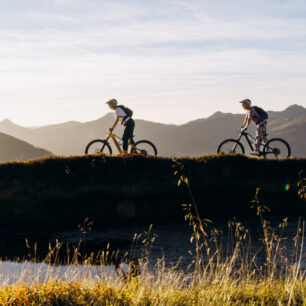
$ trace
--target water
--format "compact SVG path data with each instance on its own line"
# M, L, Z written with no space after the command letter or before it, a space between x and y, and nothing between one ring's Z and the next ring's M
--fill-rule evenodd
M41 263L37 264L29 263L17 263L10 261L17 257L27 259L34 257L34 242L37 242L36 257L38 261L44 259L48 251L48 245L50 241L54 246L56 239L63 243L62 250L59 254L60 260L67 261L66 244L72 248L78 245L82 256L105 249L109 243L109 251L118 252L118 262L112 262L116 265L121 259L130 258L132 253L134 259L142 258L149 249L150 266L152 270L158 258L164 258L166 265L170 267L175 265L179 262L179 268L186 269L195 257L195 246L189 242L192 234L192 228L185 223L156 224L148 234L149 225L133 225L118 227L107 227L102 229L90 230L85 234L78 230L53 233L21 233L9 234L2 232L0 237L1 245L0 257L7 258L0 263L0 282L8 284L20 279L31 282L35 276L39 282L50 276L63 280L79 279L87 276L100 278L104 275L114 274L115 265L85 267L80 265L61 265L54 267ZM263 234L258 217L238 220L248 229L252 240L251 253L256 256L254 261L259 267L265 260L265 250L261 240ZM290 217L283 235L285 239L281 242L277 257L280 266L282 257L287 257L290 263L296 262L294 256L295 252L294 239L299 223L298 218ZM209 224L207 228L209 234L213 228L217 228L224 233L218 236L218 241L223 250L223 256L231 253L232 247L236 240L234 230L230 233L227 220L216 220L213 224ZM276 233L280 235L281 229L277 226L283 219L279 216L274 216L271 221L271 226L276 229ZM301 260L301 269L306 269L306 241L304 237L304 242ZM213 242L209 242L212 254L215 249ZM132 243L136 233L142 235ZM153 244L148 243L153 237L155 241ZM28 237L28 248L25 242L25 237ZM130 255L125 257L127 251ZM81 239L83 242L79 245ZM302 241L300 238L300 246ZM245 241L245 245L249 244Z
M77 265L72 265L58 266L41 263L36 263L26 262L22 263L12 262L6 262L0 261L0 287L3 287L14 284L28 284L28 285L40 283L46 283L51 280L51 281L74 282L91 281L95 283L106 282L109 280L121 280L115 271L116 269L114 265L107 266ZM126 273L130 268L125 264L120 265Z

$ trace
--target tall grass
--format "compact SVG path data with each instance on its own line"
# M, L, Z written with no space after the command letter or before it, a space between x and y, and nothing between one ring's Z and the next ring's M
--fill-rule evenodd
M31 271L32 278L27 277L28 265L24 263L22 277L12 285L4 286L4 279L0 291L0 303L6 305L154 305L306 305L306 269L302 266L304 241L305 222L301 220L294 238L294 251L289 257L283 248L288 221L284 218L277 229L272 227L266 217L270 209L260 201L260 189L256 190L252 205L261 223L261 236L264 258L258 261L258 253L252 251L252 241L250 233L241 222L235 219L228 221L229 236L226 249L223 248L221 231L217 229L209 229L210 220L201 218L183 165L179 162L175 162L175 173L179 185L185 186L190 196L190 203L184 204L185 218L193 230L190 242L195 245L194 262L185 270L181 270L179 266L167 267L164 257L159 259L153 265L150 261L150 252L156 239L151 226L147 232L135 236L131 251L123 258L124 266L118 260L118 253L112 252L107 248L99 253L82 257L78 247L72 250L66 261L70 268L68 278L59 273L54 272L60 262L59 253L63 246L58 241L54 247L50 246L50 251L44 262L46 269L43 280L39 276L42 270ZM91 269L98 266L114 264L113 269L106 269L93 273ZM143 255L139 260L134 256L138 244L143 245ZM302 177L299 183L299 195L304 197L305 189L305 181ZM79 226L85 238L87 229L90 225L87 221ZM80 265L84 265L81 273Z
M233 228L233 253L221 259L222 249L218 249L204 260L195 259L194 265L184 272L176 267L168 268L163 258L159 259L153 268L149 264L149 256L154 237L150 236L139 236L135 237L144 241L145 250L141 259L137 262L140 273L135 273L131 260L129 267L106 270L102 266L101 271L92 269L98 269L97 263L106 264L111 263L113 254L106 250L97 257L91 256L81 261L78 255L78 249L74 250L68 271L64 275L59 272L60 267L53 265L59 245L50 251L50 256L45 260L47 270L30 268L25 262L19 278L13 285L3 287L4 279L0 291L0 304L5 305L121 305L261 305L306 305L306 292L305 271L301 267L301 256L303 236L303 227L296 238L297 247L295 256L291 259L282 260L280 264L275 256L276 248L270 248L270 244L278 244L279 239L272 238L271 233L267 229L265 245L267 253L266 260L257 267L256 256L248 256L248 249L243 243L246 231L239 222L230 222L229 226ZM127 256L127 262L131 258Z

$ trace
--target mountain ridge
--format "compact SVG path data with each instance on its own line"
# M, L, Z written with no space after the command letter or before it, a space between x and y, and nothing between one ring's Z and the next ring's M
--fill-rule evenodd
M238 130L242 123L245 115L241 114L224 113L219 111L206 118L201 118L179 125L148 121L141 119L136 119L136 127L135 131L136 139L148 139L155 143L160 154L169 156L176 155L194 155L215 153L218 145L221 141L227 138L235 138L238 134ZM86 122L70 121L41 127L34 129L26 128L15 124L7 119L0 122L0 132L8 134L36 146L42 147L56 154L63 155L76 155L83 154L86 144L90 141L96 138L105 138L106 132L115 119L112 113L108 113L103 116L95 120ZM286 139L292 147L294 156L306 156L305 136L306 132L306 109L300 105L294 104L281 111L268 111L269 115L268 128L269 137L282 137ZM121 125L116 129L116 134L121 135L123 129ZM255 125L252 125L249 130L255 134Z
M91 120L84 122L73 120L45 125L42 125L29 127L23 126L16 123L7 118L0 120L0 129L4 125L9 124L13 126L16 126L29 129L42 129L42 128L59 126L68 125L78 125L85 124L101 120L110 117L114 117L112 112L107 112L104 116ZM183 126L188 124L194 122L211 119L216 119L224 116L225 115L245 115L241 113L233 113L227 112L217 111L209 116L192 120L181 124L177 124L165 123L157 121L153 121L142 119L135 119L139 121L143 121L169 126ZM272 114L289 113L287 112L293 113L294 117L299 115L302 116L306 115L306 108L297 104L293 104L281 111L267 110L268 113Z
M18 139L14 137L0 132L0 162L4 162L12 160L24 161L26 160L40 158L52 155L52 153L44 149L32 146L32 145L24 141Z

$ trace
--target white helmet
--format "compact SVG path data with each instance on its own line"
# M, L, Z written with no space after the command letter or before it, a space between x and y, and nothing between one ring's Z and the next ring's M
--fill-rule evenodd
M112 99L108 101L105 103L114 107L116 107L118 103L116 99Z
M245 99L239 102L240 103L244 104L242 105L246 105L250 106L251 104L251 100L249 99Z

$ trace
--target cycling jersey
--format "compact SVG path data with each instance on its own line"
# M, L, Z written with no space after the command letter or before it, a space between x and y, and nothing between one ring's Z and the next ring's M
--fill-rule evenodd
M124 126L130 118L131 117L127 116L127 114L122 108L118 107L116 109L116 113L117 117L121 118L120 119L120 121ZM123 121L124 119L124 123Z

